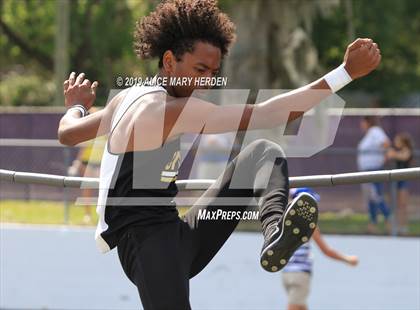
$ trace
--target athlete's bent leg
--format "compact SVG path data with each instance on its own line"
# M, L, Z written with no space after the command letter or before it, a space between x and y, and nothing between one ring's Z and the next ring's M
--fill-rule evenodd
M230 162L225 170L212 186L199 198L195 204L187 213L184 218L195 235L194 239L196 243L194 247L197 251L191 270L191 278L203 269L223 245L235 228L240 220L241 216L231 219L200 219L199 215L204 213L217 214L218 209L227 212L235 212L241 214L245 211L247 206L257 197L264 236L266 240L270 240L273 227L279 224L287 205L289 188L287 162L284 153L278 145L268 140L260 139L250 144L241 151L235 159Z

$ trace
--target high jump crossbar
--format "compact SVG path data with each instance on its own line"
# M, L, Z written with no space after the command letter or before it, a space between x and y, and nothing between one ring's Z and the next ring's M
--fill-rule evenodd
M322 175L298 176L289 178L291 188L306 187L325 187L343 185L357 184L379 182L390 182L402 180L420 180L420 167L385 170L361 172L356 172L336 174ZM95 188L99 187L99 178L73 177L56 175L25 172L20 172L0 169L0 180L16 183L48 185L48 186L78 188L84 187ZM175 182L180 190L204 190L211 186L216 181L211 179L192 179L190 180L179 180Z

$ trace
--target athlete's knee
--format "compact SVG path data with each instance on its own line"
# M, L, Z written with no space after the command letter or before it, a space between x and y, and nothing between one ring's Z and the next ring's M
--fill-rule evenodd
M255 152L256 152L264 156L271 158L273 157L278 158L282 158L286 161L286 156L284 151L280 145L270 140L261 138L254 141L249 145L250 147L254 148Z

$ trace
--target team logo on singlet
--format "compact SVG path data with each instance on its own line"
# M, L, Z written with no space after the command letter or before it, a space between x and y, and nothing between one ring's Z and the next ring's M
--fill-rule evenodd
M181 155L180 157L180 152L179 150L174 152L172 159L165 165L164 169L161 173L161 182L169 183L170 182L176 181L178 173L178 169L180 164Z

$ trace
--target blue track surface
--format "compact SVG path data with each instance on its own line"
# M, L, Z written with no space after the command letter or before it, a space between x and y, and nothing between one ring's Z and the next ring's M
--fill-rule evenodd
M117 258L116 251L103 255L96 251L92 229L70 229L55 227L48 228L36 227L20 227L3 225L0 231L0 308L39 309L140 309L140 302L135 288L124 275ZM351 268L322 256L315 248L315 271L312 281L312 290L310 300L310 309L346 309L381 309L403 310L420 309L420 238L359 237L327 236L326 240L332 246L342 251L359 255L361 262L357 268ZM258 264L258 256L263 239L258 233L237 233L233 235L220 252L204 271L191 281L191 301L193 309L284 309L286 301L279 274L268 274ZM238 261L238 251L242 258Z

